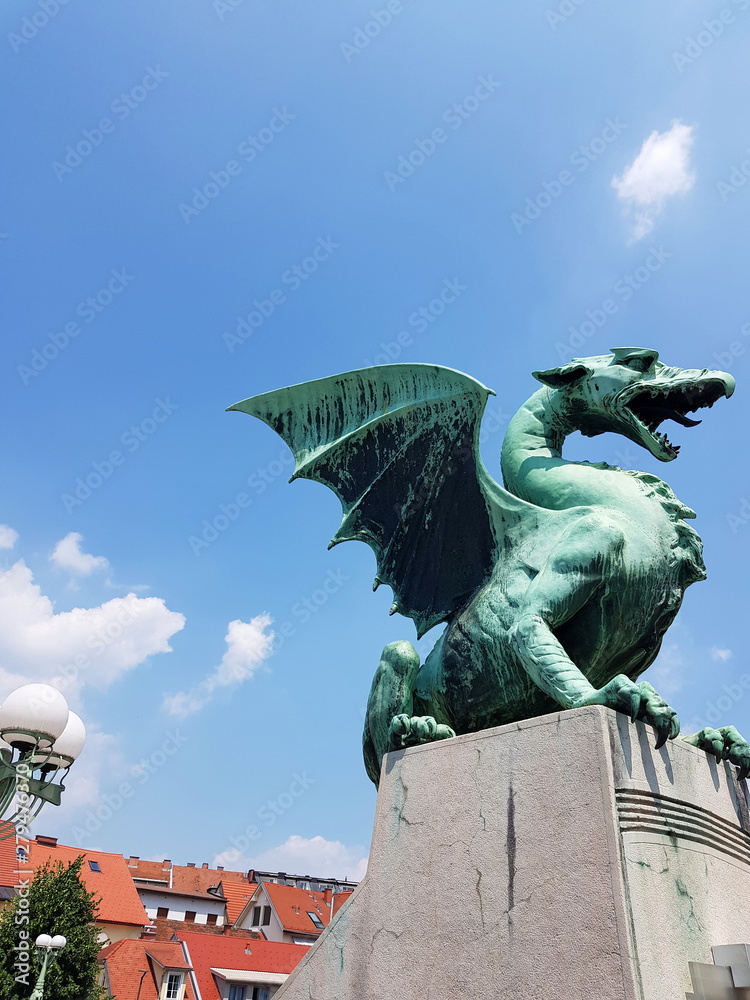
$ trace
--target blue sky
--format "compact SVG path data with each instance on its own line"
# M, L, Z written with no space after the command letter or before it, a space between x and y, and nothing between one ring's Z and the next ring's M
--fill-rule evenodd
M746 569L750 547L750 485L745 459L750 343L747 262L750 198L750 131L746 95L750 0L721 4L578 2L384 4L310 5L297 0L184 0L179 4L25 1L4 5L2 81L6 116L0 251L7 305L2 394L5 427L2 556L0 697L24 680L56 679L91 735L60 811L47 807L36 829L84 846L162 858L361 875L376 799L360 760L361 716L381 647L391 639L415 637L411 621L387 615L391 593L370 593L375 557L364 544L325 549L339 521L338 502L325 488L301 480L288 487L289 453L268 427L224 408L257 392L389 360L438 363L465 371L494 388L482 451L497 476L506 420L537 387L530 370L622 345L656 347L669 365L731 369L739 388L693 431L675 431L683 454L667 467L617 437L570 440L567 457L605 460L658 473L698 512L710 580L691 589L659 661L647 676L676 707L685 725L729 721L750 733ZM448 288L449 305L431 305Z

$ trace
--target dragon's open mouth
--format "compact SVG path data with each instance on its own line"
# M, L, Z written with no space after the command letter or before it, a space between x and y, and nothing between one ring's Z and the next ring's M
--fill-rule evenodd
M668 387L656 384L640 390L625 403L626 407L635 418L640 430L645 431L644 437L649 438L655 443L658 450L663 452L665 458L676 458L680 450L680 446L672 444L664 432L658 432L657 429L663 421L670 419L686 427L694 427L702 421L689 418L686 414L707 407L711 407L719 398L730 395L727 387L720 379L708 379L700 382L694 382L681 386Z

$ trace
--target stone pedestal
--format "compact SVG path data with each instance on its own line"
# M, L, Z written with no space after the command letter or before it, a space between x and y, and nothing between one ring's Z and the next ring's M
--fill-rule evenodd
M606 709L593 707L565 712L388 755L384 762L368 875L278 994L278 1000L563 1000L683 1000L692 989L689 963L713 963L711 947L750 941L750 795L732 768L679 741L654 752L654 731Z

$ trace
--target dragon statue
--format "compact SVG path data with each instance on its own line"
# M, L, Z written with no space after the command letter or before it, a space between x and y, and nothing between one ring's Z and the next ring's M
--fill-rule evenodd
M479 429L490 390L464 373L428 364L393 364L355 371L259 395L229 407L261 418L285 440L296 458L294 475L323 483L338 494L344 518L330 545L353 539L368 542L378 558L374 588L387 583L395 594L391 611L413 619L419 637L441 622L448 624L423 664L410 641L392 642L384 649L369 696L363 742L366 772L377 785L382 756L388 751L582 706L603 705L651 725L657 732L657 749L681 732L677 715L649 683L637 680L653 661L689 585L705 578L701 539L685 519L696 517L657 476L561 458L564 439L576 430L589 437L608 431L620 433L666 463L680 451L658 428L667 419L687 427L700 423L686 415L734 392L734 379L724 372L668 367L653 349L616 348L608 355L584 358L533 375L542 385L517 412L507 429L502 450L503 488L494 481L479 458ZM683 738L750 775L750 745L728 725Z

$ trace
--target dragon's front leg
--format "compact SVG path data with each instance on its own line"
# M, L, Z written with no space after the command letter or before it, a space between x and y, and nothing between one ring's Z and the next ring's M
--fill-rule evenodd
M725 759L739 767L739 776L741 780L748 778L750 774L750 745L732 725L715 729L708 727L701 730L696 734L683 737L684 741L705 751L715 756L718 764Z
M658 731L657 748L678 735L680 728L676 713L647 682L635 682L620 673L600 689L594 688L569 656L553 631L568 621L590 601L600 597L607 569L619 558L623 539L620 529L595 514L578 520L558 542L555 550L529 586L509 633L511 645L519 661L539 687L565 709L598 704L629 715L631 719L644 721Z

